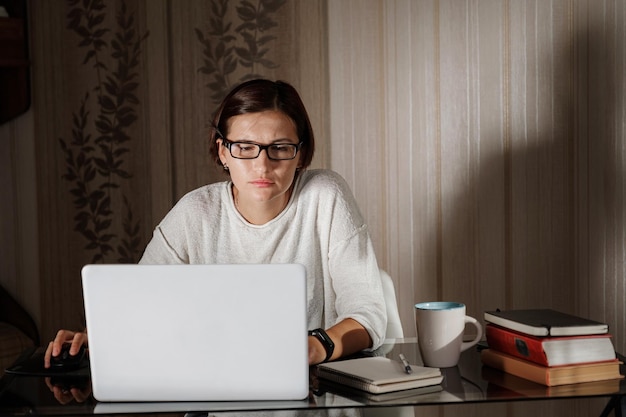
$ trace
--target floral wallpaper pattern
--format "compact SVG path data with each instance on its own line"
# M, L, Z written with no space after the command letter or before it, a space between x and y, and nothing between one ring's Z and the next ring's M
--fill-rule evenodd
M197 39L203 47L202 51L204 64L199 71L207 75L210 79L207 85L210 91L211 99L217 104L235 84L248 80L262 77L262 69L276 69L278 64L267 58L270 49L269 44L277 38L270 33L272 29L278 26L278 22L272 16L285 4L286 0L258 0L256 5L249 1L242 1L233 6L233 2L225 0L210 0L212 15L208 18L209 28L205 35L199 28L195 29ZM238 20L229 20L229 7L235 7ZM239 78L235 78L236 71L241 68L245 69L245 74Z
M129 130L137 121L137 109L141 105L135 93L139 86L137 70L142 41L147 37L148 33L140 35L136 32L134 15L123 1L115 16L116 28L105 27L107 3L102 0L69 0L68 24L67 28L75 33L79 40L78 47L85 51L83 65L85 71L93 71L93 88L85 92L81 105L73 114L71 139L58 138L65 157L66 169L63 179L69 183L75 209L74 230L82 236L86 242L84 249L90 253L92 263L114 260L120 263L131 263L137 261L142 249L139 223L135 217L128 197L120 189L121 183L134 177L127 167L125 158L130 151L129 143L132 139ZM115 218L122 218L123 235L118 235L112 226ZM123 213L116 213L112 207L116 206L115 200L121 200L124 209Z
M125 0L115 4L103 0L67 0L67 27L77 38L76 47L84 51L80 75L94 86L83 93L80 105L72 112L71 135L57 138L65 160L65 173L61 176L68 185L74 209L73 216L74 229L84 240L84 250L92 263L110 262L121 263L134 263L138 261L145 245L142 236L140 214L133 206L133 200L127 191L134 176L130 162L134 129L142 129L138 124L138 114L142 106L137 94L142 79L139 66L143 43L150 33L138 33L135 11L130 11ZM203 64L197 71L208 78L207 87L211 100L217 104L234 85L243 81L264 76L262 72L280 67L269 58L272 43L277 38L271 31L277 27L276 13L287 0L267 0L231 2L224 0L209 0L206 33L195 27L195 36L200 45ZM110 24L113 12L115 25Z

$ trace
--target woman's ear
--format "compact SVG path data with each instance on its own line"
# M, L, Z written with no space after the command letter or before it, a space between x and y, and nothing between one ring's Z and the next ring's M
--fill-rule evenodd
M216 139L216 144L218 152L218 155L223 165L226 165L227 160L226 157L225 152L227 152L227 150L225 146L223 146L223 141L221 138L217 138L219 139Z

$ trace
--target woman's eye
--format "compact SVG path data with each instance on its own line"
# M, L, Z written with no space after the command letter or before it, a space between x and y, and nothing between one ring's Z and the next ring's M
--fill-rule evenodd
M253 145L249 145L241 144L237 146L239 147L239 149L243 152L248 152L253 150L257 147Z

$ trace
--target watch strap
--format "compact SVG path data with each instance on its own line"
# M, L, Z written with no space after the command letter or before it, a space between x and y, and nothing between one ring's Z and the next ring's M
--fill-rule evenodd
M308 332L309 336L313 336L319 340L323 346L326 352L326 357L323 362L326 362L332 357L334 351L335 345L331 338L328 335L325 330L321 328L317 328Z

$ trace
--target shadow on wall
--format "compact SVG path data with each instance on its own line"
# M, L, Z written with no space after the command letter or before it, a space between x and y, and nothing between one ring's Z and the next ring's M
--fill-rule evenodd
M442 235L440 245L421 244L433 252L423 257L433 264L422 266L427 271L437 271L440 288L438 296L467 303L469 316L482 317L482 309L545 307L605 320L607 314L601 305L593 304L594 283L618 279L617 288L624 288L623 277L615 271L602 273L600 267L619 248L608 245L602 240L624 230L624 217L618 204L623 197L616 191L616 185L625 186L615 173L620 162L611 150L622 148L615 127L615 104L623 101L623 76L597 55L612 57L614 52L605 53L610 44L597 27L578 32L572 42L555 43L561 50L546 48L536 63L512 57L511 67L529 75L525 79L512 77L510 104L508 133L503 139L501 132L485 132L473 142L504 142L504 151L481 157L468 180L469 186L456 186L457 193L444 198L441 235L435 226L422 236L432 242Z
M626 98L624 91L626 84L624 57L626 51L623 40L624 21L613 20L601 23L601 17L592 15L589 34L581 34L577 41L581 48L587 47L587 72L577 85L585 94L587 107L580 109L580 129L586 136L586 149L582 156L587 158L588 168L583 174L586 187L585 223L581 227L587 226L585 254L588 258L587 269L581 269L581 278L586 285L581 287L581 295L585 297L585 303L591 317L608 322L613 331L617 350L623 352L626 348L626 320L623 314L626 295L626 242L624 238L626 231L626 213L623 200L626 196L626 153L624 149L626 113ZM617 23L622 25L621 31L609 25ZM601 14L595 8L592 13Z

